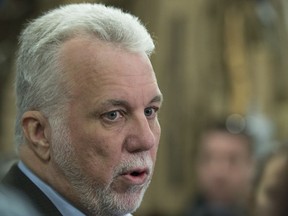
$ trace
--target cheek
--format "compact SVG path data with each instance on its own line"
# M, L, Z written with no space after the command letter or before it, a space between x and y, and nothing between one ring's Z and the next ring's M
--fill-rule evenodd
M81 152L86 156L93 156L97 155L98 157L103 158L110 157L110 155L117 151L117 147L121 148L121 136L116 136L104 130L97 124L96 125L87 123L87 124L82 127L75 125L72 129L72 140L74 144L76 149L80 152Z
M155 145L151 150L151 156L155 162L156 159L157 153L159 147L161 134L161 128L158 121L157 121L154 128L153 129L152 128L155 139Z
M153 132L155 139L155 144L157 147L158 148L159 143L161 135L161 127L158 120L154 122L150 127L152 132Z
M155 127L156 133L158 136L160 140L161 131L161 127L158 118L155 122Z
M156 146L154 147L150 150L150 155L154 163L156 162L158 147L160 145L156 144L158 145L154 145Z
M105 178L109 178L112 174L115 167L118 163L121 155L121 145L117 142L118 140L113 139L110 137L95 133L91 134L82 136L77 136L74 133L73 140L74 145L76 152L77 157L80 165L86 173L91 173L91 175L97 175L97 176L101 175Z

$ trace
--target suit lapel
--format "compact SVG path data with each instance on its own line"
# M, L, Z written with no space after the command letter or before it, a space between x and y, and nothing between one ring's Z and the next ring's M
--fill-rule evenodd
M25 194L30 200L33 205L34 205L41 215L46 216L63 216L49 199L31 180L18 168L17 164L14 164L8 173L4 178L2 182L3 185L19 191L20 192Z

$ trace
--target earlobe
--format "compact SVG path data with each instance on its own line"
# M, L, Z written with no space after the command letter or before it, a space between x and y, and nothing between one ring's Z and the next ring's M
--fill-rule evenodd
M22 119L22 128L28 145L34 152L38 157L47 162L50 158L50 126L48 121L43 114L38 111L28 111L23 114Z

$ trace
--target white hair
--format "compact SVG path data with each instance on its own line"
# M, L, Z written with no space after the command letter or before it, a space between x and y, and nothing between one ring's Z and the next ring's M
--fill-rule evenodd
M16 69L16 84L17 112L15 134L17 146L25 142L21 126L21 119L23 114L29 110L39 110L47 117L54 115L62 115L65 102L67 102L69 89L62 85L65 81L59 65L59 50L62 44L69 39L76 37L86 36L93 36L103 41L115 44L132 52L145 52L149 57L154 49L154 44L152 38L145 28L135 16L124 12L119 9L98 4L93 4L83 3L81 4L72 4L63 6L49 12L37 19L31 22L21 34Z

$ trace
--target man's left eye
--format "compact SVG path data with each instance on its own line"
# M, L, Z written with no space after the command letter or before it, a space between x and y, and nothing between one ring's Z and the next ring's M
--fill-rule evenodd
M149 107L145 109L144 112L145 116L150 117L154 117L155 116L158 109L154 107Z
M119 112L121 111L112 111L108 112L102 115L105 120L111 121L115 121L122 117L121 113Z

